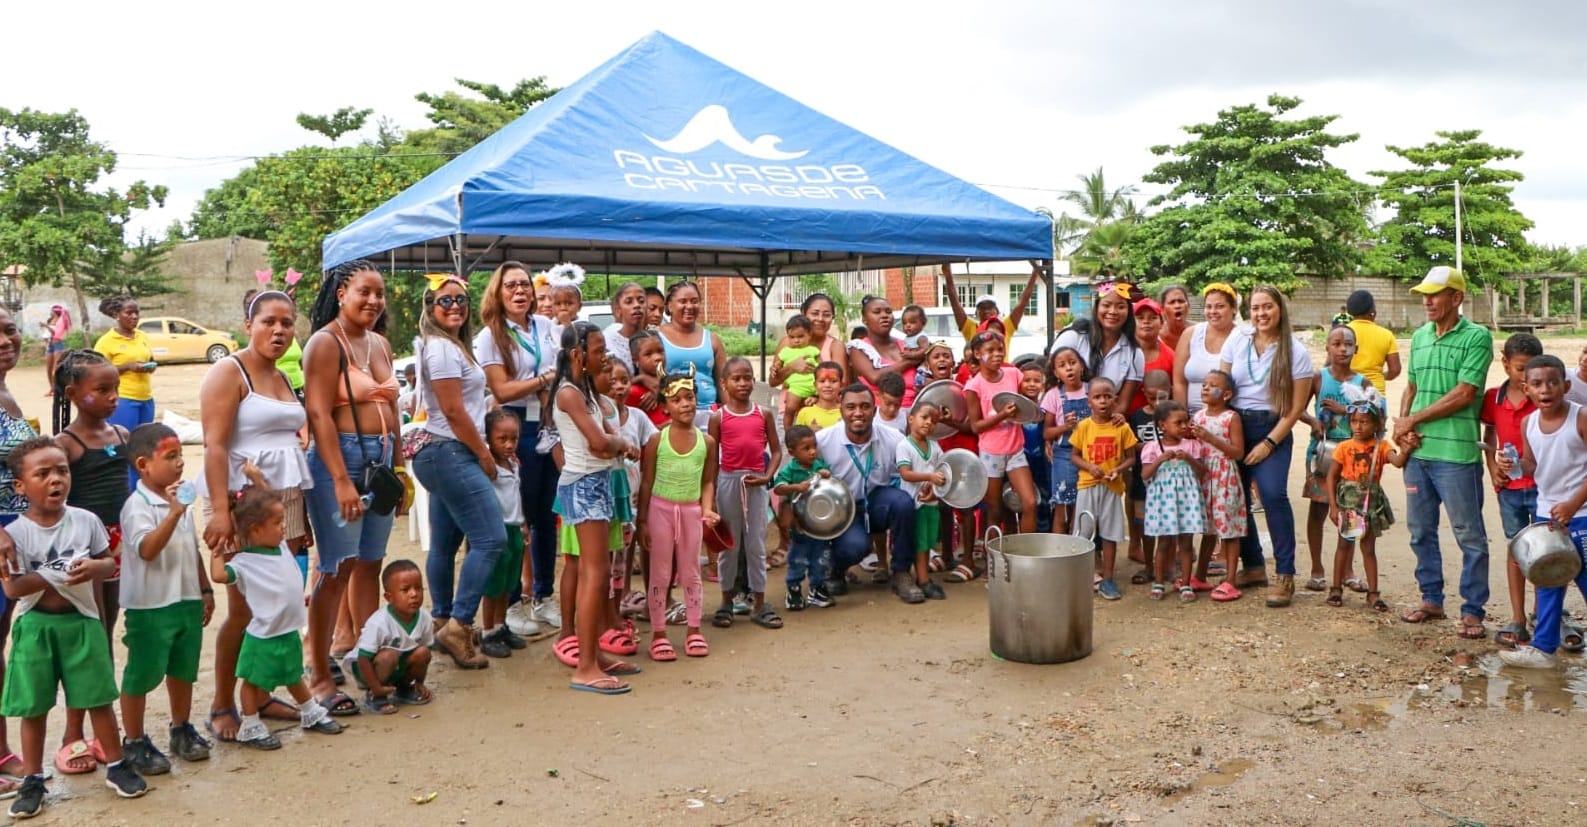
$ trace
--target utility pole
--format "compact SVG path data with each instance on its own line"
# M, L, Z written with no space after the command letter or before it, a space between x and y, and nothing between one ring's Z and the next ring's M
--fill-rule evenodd
M1461 221L1462 209L1461 182L1457 179L1454 183L1454 211L1455 233L1455 269L1462 270L1462 238Z

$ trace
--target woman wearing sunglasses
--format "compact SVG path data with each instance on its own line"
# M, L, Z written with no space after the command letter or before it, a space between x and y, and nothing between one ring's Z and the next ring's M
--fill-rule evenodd
M483 591L506 545L506 534L501 510L492 487L497 467L482 432L486 411L486 376L469 346L470 302L465 283L452 275L432 275L424 295L418 346L418 386L421 406L429 413L423 426L430 439L412 458L416 476L431 494L429 513L431 537L426 566L434 619L441 625L436 635L436 645L463 669L488 667L488 659L475 649L473 623ZM465 536L470 546L459 575L454 578L456 553Z

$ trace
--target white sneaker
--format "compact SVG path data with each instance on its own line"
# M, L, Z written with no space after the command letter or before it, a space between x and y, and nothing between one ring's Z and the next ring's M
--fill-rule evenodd
M559 606L550 599L533 601L529 616L538 623L558 628L562 627L562 619Z
M1556 656L1529 645L1523 645L1514 650L1503 650L1499 652L1500 659L1507 665L1519 668L1547 669L1556 667Z
M858 565L863 571L872 572L878 570L880 564L877 555L873 553L867 555Z
M536 636L542 632L541 624L532 618L529 605L524 601L520 600L509 607L505 613L506 625L510 631L517 635L525 637Z

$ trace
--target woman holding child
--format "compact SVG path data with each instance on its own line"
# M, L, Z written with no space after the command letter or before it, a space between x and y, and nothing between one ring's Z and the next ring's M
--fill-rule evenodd
M811 327L809 345L818 349L818 357L812 360L801 357L786 364L774 356L769 371L768 384L779 388L791 374L798 373L814 374L818 363L825 361L831 361L847 367L843 343L838 336L830 335L831 327L835 319L835 306L828 294L816 292L809 295L801 304L801 314L810 320Z
M549 453L541 454L537 448L548 411L542 406L542 397L553 388L558 344L546 319L537 315L534 281L526 265L512 260L497 267L485 288L480 314L483 328L473 340L473 354L485 374L487 386L500 405L521 422L516 456L519 464L519 493L526 522L527 549L523 582L533 586L508 612L509 624L517 635L538 634L541 625L561 627L561 614L553 599L556 557L556 519L551 509L559 472Z
M1294 443L1292 431L1305 410L1315 372L1307 349L1294 337L1285 299L1276 288L1261 284L1253 290L1250 302L1252 328L1237 330L1225 341L1218 367L1234 379L1235 390L1234 407L1238 410L1248 452L1239 467L1244 487L1255 484L1265 512L1277 570L1265 603L1274 608L1290 606L1294 591L1296 534L1294 514L1289 497L1289 473ZM1250 522L1240 548L1245 577L1237 585L1253 584L1262 578L1263 556L1255 525Z
M204 541L213 552L233 550L237 547L232 511L234 494L245 486L244 465L249 462L258 467L272 489L282 492L287 526L285 535L294 552L301 550L308 537L302 490L315 486L298 435L307 417L286 377L274 366L293 340L296 308L291 298L281 291L268 290L245 297L244 327L249 337L248 345L206 373L201 389L201 419L205 436L204 465L195 484L208 498ZM236 667L243 634L253 616L236 585L228 584L227 614L216 635L215 664L216 693L208 717L208 730L221 740L234 740L240 723L236 701ZM283 701L272 699L260 707L261 716L297 719L298 711ZM341 714L348 714L346 704L340 704Z
M880 376L887 372L909 373L924 361L925 348L906 350L902 342L893 332L893 311L886 298L866 295L861 301L861 317L867 335L849 343L847 363L852 374L875 394ZM915 393L914 382L906 382L902 400L902 408L907 409L912 405Z

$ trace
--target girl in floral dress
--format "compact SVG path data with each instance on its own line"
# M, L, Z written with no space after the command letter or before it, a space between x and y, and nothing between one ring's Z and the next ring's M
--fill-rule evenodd
M1209 538L1215 538L1219 554L1225 566L1225 578L1212 592L1212 600L1222 602L1237 600L1242 594L1234 583L1240 540L1245 535L1247 519L1245 491L1240 483L1236 461L1246 453L1240 417L1229 405L1234 393L1233 378L1221 370L1211 370L1201 385L1203 408L1192 415L1192 436L1205 444L1208 449L1203 458L1207 471L1202 487L1205 500ZM1204 544L1191 585L1198 588L1206 582L1211 549Z
M1157 402L1154 417L1158 438L1143 443L1140 454L1141 476L1146 485L1143 525L1145 534L1158 539L1154 565L1154 579L1150 593L1151 599L1160 600L1165 596L1167 581L1176 565L1182 573L1192 568L1194 535L1206 532L1205 504L1199 493L1199 481L1207 469L1201 458L1208 452L1200 442L1189 438L1189 416L1184 405L1174 401ZM1196 593L1187 578L1176 583L1182 603L1196 601Z

